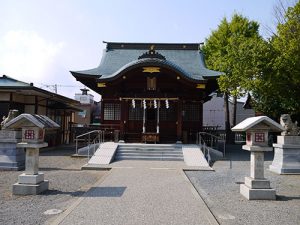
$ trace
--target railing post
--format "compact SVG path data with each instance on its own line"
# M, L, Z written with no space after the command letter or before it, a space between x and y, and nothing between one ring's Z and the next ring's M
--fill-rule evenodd
M94 151L95 153L95 146L97 142L99 143L99 147L101 143L104 142L105 136L104 136L105 134L103 130L94 130L89 132L88 132L77 136L75 140L76 140L76 154L78 154L78 141L80 137L84 137L85 144L87 144L88 150L88 159L90 156L90 151L92 150L91 148L91 144L93 144ZM92 141L91 139L91 134L95 134L96 133L95 139L94 137ZM98 138L98 141L97 140Z
M76 143L75 141L76 145L76 153L78 156L78 138L76 138Z

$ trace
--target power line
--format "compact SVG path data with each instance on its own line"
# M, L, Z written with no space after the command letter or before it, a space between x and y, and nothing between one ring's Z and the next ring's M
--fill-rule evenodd
M67 88L79 88L83 86L77 85L72 85L56 84L46 84L40 83L42 89L43 87L48 89L57 94L57 89L58 87Z

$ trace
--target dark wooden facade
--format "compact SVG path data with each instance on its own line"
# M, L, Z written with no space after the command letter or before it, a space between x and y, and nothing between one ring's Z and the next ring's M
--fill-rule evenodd
M128 142L139 142L144 141L166 143L174 143L178 141L187 142L193 142L195 139L195 133L202 130L202 109L203 103L209 99L208 95L217 88L216 75L210 76L205 79L200 75L196 78L187 73L185 69L175 64L173 60L168 60L169 51L176 56L176 51L188 51L186 55L193 53L199 54L198 45L193 44L134 44L108 43L107 50L108 54L115 54L119 52L119 58L125 53L129 54L131 50L137 54L136 60L131 60L112 75L100 76L90 71L72 72L76 79L102 95L101 107L102 113L101 124L107 127L111 126L115 130L120 131L120 138ZM160 53L159 49L166 53L166 56ZM178 60L185 55L180 52L183 56L178 57ZM210 71L206 69L209 73L217 71ZM126 49L123 53L122 48ZM106 59L110 57L106 55Z

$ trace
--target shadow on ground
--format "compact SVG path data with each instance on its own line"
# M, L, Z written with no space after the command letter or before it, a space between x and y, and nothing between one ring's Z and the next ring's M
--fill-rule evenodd
M73 191L67 192L69 191L52 190L48 190L44 192L41 194L46 196L57 195L68 195L74 197L82 196L85 192L86 194L86 191Z
M92 187L87 194L86 197L121 197L124 193L126 189L126 187Z
M288 196L280 195L276 195L276 200L279 201L287 201L296 200L296 199L300 200L300 196Z

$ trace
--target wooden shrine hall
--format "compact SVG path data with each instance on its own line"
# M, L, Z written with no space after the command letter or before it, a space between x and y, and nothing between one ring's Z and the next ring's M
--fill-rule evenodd
M209 70L205 66L203 54L200 50L200 44L194 44L182 43L178 44L162 43L126 43L104 42L106 45L100 64L97 68L80 71L70 71L76 79L102 96L101 105L102 112L101 119L101 126L110 126L115 130L120 132L120 138L126 142L150 142L169 143L182 142L186 143L195 141L196 133L202 130L203 103L210 99L209 94L218 88L216 78L220 76L221 72Z

